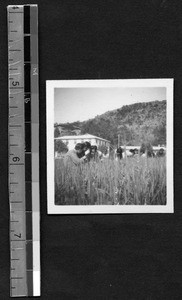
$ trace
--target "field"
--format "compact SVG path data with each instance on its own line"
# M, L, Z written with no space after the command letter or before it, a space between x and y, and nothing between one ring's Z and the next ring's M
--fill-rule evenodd
M84 164L80 166L64 165L63 159L55 159L55 204L58 205L166 205L166 161L165 156L161 158L132 158L124 159L118 162L114 160L108 159L98 163L92 162Z

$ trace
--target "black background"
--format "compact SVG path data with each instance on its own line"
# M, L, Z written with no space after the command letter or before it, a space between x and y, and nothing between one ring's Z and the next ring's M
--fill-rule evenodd
M181 137L181 118L182 110L181 105L182 83L182 6L181 1L167 0L142 0L138 1L130 0L117 1L106 0L100 1L82 0L37 1L39 8L39 56L40 78L40 175L41 197L41 299L110 299L142 299L147 300L160 299L182 299L182 227L181 170L182 166L180 157ZM47 215L46 190L46 95L45 88L46 80L71 79L118 79L152 78L174 78L175 84L174 103L175 129L175 214L82 215ZM6 8L7 4L17 4L36 3L31 1L1 1L0 6L0 139L0 182L1 186L0 233L1 242L0 253L0 299L9 299L9 217L8 194L8 141L7 134L8 116L7 29Z

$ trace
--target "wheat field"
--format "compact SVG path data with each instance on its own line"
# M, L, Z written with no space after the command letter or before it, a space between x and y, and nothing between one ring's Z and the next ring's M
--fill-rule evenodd
M165 157L157 158L140 158L130 158L119 161L108 159L101 162L92 162L83 164L80 166L68 165L64 165L63 159L55 159L55 204L58 205L166 205L166 161Z

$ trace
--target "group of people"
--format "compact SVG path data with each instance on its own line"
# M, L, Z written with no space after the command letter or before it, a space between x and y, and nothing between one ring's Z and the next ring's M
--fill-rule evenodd
M129 157L139 157L137 156L146 157L161 157L165 156L165 150L163 148L159 149L155 154L154 151L147 151L147 150L144 152L138 150L137 148L128 150L124 150L122 147L118 147L116 151L116 160L121 160L122 158Z
M118 147L116 150L116 160L121 160L122 158L134 156L138 156L138 150L137 148L129 150L127 150L125 151L122 147Z
M74 165L78 165L86 162L93 161L102 161L104 157L105 158L109 156L108 155L104 155L101 151L99 151L96 145L92 145L88 142L83 142L85 143L78 143L76 144L74 149L68 151L64 157L64 159L65 163L70 162L74 164ZM152 157L156 156L157 157L161 157L165 155L165 152L163 148L159 149L155 155L153 151L152 152L152 153L145 151L147 152L140 152L137 148L128 150L124 150L122 147L118 147L115 151L115 156L116 160L120 160L126 157L134 157L143 156Z
M68 151L65 156L64 159L65 162L70 162L74 164L74 165L78 165L93 160L95 161L102 160L103 156L102 152L98 150L96 145L92 145L88 142L83 142L85 143L78 143L76 144L74 149Z

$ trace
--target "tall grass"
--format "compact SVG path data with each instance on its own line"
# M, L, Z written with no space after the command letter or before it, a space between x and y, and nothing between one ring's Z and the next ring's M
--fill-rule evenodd
M84 164L80 166L74 166L73 164L65 165L63 159L55 159L55 204L60 205L166 205L166 161L164 157L162 158L137 158L139 159L131 158L117 162L109 159L99 163L92 162Z

